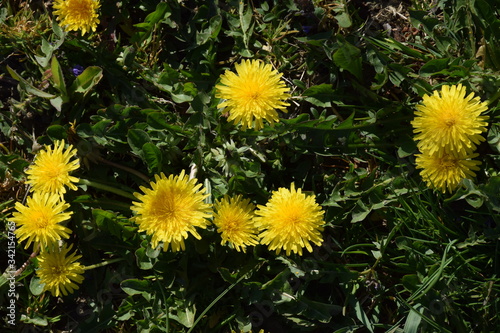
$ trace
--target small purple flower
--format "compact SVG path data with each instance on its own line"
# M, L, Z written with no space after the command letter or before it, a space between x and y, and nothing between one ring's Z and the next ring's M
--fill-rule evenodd
M312 29L312 26L307 26L303 25L302 28L302 29L305 34L309 34Z
M78 76L84 71L84 67L80 65L75 65L71 70L74 76Z

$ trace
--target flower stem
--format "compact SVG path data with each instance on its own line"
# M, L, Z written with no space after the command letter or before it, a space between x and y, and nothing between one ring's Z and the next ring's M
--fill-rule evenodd
M91 265L89 266L85 266L84 270L89 270L105 266L109 264L110 264L121 261L125 260L125 258L114 258L116 259L112 259L104 261L100 263Z
M27 267L31 262L31 260L37 256L41 245L37 244L34 249L32 253L25 263L16 271L14 272L14 276L16 277L20 275Z
M83 185L91 186L92 187L106 191L134 200L137 199L131 193L118 189L118 188L91 181L84 179L80 179L78 183L78 184Z

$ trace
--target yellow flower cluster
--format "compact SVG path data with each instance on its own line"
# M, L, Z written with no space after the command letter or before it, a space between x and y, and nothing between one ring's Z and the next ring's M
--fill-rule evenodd
M63 239L68 239L71 230L63 224L70 219L72 212L68 210L70 206L64 199L67 187L76 191L74 182L78 182L78 178L70 176L70 172L79 168L78 159L71 160L76 154L76 150L70 145L66 150L64 140L55 142L54 148L47 146L40 152L36 156L32 166L25 172L28 176L27 184L31 185L32 196L28 197L25 205L19 202L15 204L16 211L10 219L17 225L15 233L20 241L27 240L25 248L34 245L34 252L40 251L39 266L37 273L44 285L45 290L49 290L54 296L66 295L79 287L75 283L81 283L84 267L76 261L81 257L74 254L66 256L70 249L64 245L61 250L57 243Z
M177 176L157 175L150 188L140 187L144 194L134 193L138 201L133 203L131 210L136 213L135 220L141 230L152 236L151 241L153 247L157 247L161 241L165 252L171 246L173 251L185 250L184 240L191 234L198 239L202 238L196 228L206 229L209 224L208 218L213 215L213 222L222 238L221 245L228 243L236 250L246 252L246 247L260 244L268 245L269 249L279 254L282 249L288 255L292 252L302 255L302 249L306 248L309 252L313 251L311 244L321 245L322 241L323 220L324 212L315 200L315 196L307 196L292 184L290 189L280 188L274 192L266 205L254 205L240 195L232 197L226 196L215 202L213 212L210 205L204 201L208 196L195 179L190 179L183 171Z
M416 157L417 168L422 169L420 174L429 187L445 192L453 192L465 178L471 178L475 176L474 172L479 170L480 161L472 160L479 155L474 152L480 142L486 140L480 134L486 130L488 116L481 115L487 108L487 104L471 93L466 96L466 88L459 84L450 86L443 86L440 92L436 91L432 96L424 95L422 104L417 106L416 116L412 123L417 143L420 153Z

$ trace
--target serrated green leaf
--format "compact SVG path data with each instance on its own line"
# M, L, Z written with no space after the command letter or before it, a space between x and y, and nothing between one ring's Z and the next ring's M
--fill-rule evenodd
M356 203L353 209L351 222L354 223L363 221L368 215L371 211L371 208L367 207L365 203L360 199L356 202Z
M129 295L134 295L148 293L151 289L151 287L149 281L136 279L126 279L128 280L123 280L120 285L122 290Z
M136 263L139 268L143 270L148 270L152 269L154 265L151 258L146 255L146 249L142 247L135 251Z
M336 65L343 69L348 71L355 76L358 80L362 80L362 61L361 54L361 50L346 41L341 43L340 47L333 55L333 59Z
M139 129L130 129L127 134L127 141L133 152L137 155L142 157L143 155L142 148L146 143L151 142L151 140L147 132L144 131Z
M334 92L332 84L322 84L320 85L313 86L304 91L302 95L305 96L305 100L314 105L322 107L332 107L331 101L332 103L332 96Z
M161 170L162 162L162 155L160 150L157 146L150 142L146 142L142 147L142 151L144 159L146 162L149 170L156 172L158 172Z
M447 73L448 66L450 59L448 58L445 58L441 59L433 59L429 61L422 66L419 71L419 74L424 77L426 77L437 74L446 73Z

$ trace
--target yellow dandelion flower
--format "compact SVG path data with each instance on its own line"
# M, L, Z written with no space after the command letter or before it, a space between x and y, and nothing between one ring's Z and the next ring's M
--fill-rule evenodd
M83 274L85 270L84 266L80 264L77 260L81 258L81 255L76 255L76 251L68 256L68 253L71 249L71 244L69 248L65 245L60 249L52 249L49 251L42 252L38 257L39 268L35 272L40 279L40 283L44 284L44 290L50 291L52 295L57 297L61 295L61 294L65 296L72 293L79 288L78 284L81 284L84 279Z
M68 174L79 168L79 163L78 159L70 160L76 153L76 149L71 145L64 151L65 141L56 141L53 149L47 146L40 152L36 156L33 164L26 172L28 175L27 183L33 186L31 190L49 193L55 193L61 196L66 192L65 185L74 191L78 188L72 183L80 181L79 179Z
M72 231L60 223L69 219L73 212L63 212L71 206L60 199L60 197L56 194L34 192L32 196L27 198L26 206L18 202L15 205L17 212L14 212L11 221L15 222L17 227L15 232L20 242L27 239L26 249L32 242L41 245L42 249L50 245L63 238L67 239Z
M420 173L422 178L426 183L429 188L433 188L444 192L451 192L457 188L463 179L476 177L474 171L478 171L481 161L471 160L479 155L477 154L472 154L461 156L457 156L450 154L445 154L441 156L437 154L432 155L427 153L424 153L416 155L416 162L417 168L422 169Z
M449 153L459 156L460 155L471 153L480 142L485 140L480 134L486 130L488 116L481 116L481 113L487 110L487 102L481 103L479 97L474 97L474 92L466 96L466 88L460 84L451 86L443 86L441 92L435 91L432 96L424 95L422 105L417 106L416 116L412 123L416 135L414 140L419 141L417 145L420 151L427 151L430 155L439 154L440 156Z
M261 239L261 244L269 245L269 250L275 250L278 255L282 249L286 251L286 256L293 252L302 255L302 248L306 248L310 253L313 250L311 244L321 245L322 241L323 221L324 212L320 206L315 202L315 196L307 196L298 189L296 190L292 182L291 189L281 188L273 192L271 198L265 206L259 205L255 215L259 215L254 220L256 225L261 231L259 236Z
M268 121L272 125L279 120L276 109L287 112L286 108L289 104L285 103L284 100L290 97L288 90L281 78L282 74L272 69L271 64L265 64L259 60L244 60L239 64L235 65L236 73L227 70L221 77L220 82L216 87L216 97L223 99L218 106L220 108L225 108L230 114L227 120L242 124L242 129L251 128L258 130L263 127L263 120Z
M145 194L133 193L140 202L134 202L131 208L131 210L136 212L135 222L139 225L139 231L146 231L147 235L152 235L152 245L155 249L159 242L163 242L163 248L165 252L171 244L173 251L185 250L184 239L188 238L188 233L192 234L195 238L200 239L201 237L196 230L197 227L205 229L209 222L206 218L210 216L211 206L203 201L208 195L199 189L203 186L197 183L197 179L190 179L183 171L177 176L171 175L167 178L162 172L160 176L155 174L155 181L150 183L151 188L139 187Z
M221 233L222 240L221 243L223 245L228 242L232 244L236 250L245 252L247 246L253 246L258 244L258 240L256 235L257 229L253 223L254 212L255 206L251 203L249 199L243 199L241 195L237 195L236 197L230 198L226 196L220 200L216 201L214 208L215 210L213 222L217 227L218 232Z
M97 12L101 4L98 0L54 0L53 7L55 9L54 14L57 16L57 20L69 31L76 31L81 30L82 35L83 35L91 31L96 31L96 27L100 23Z

